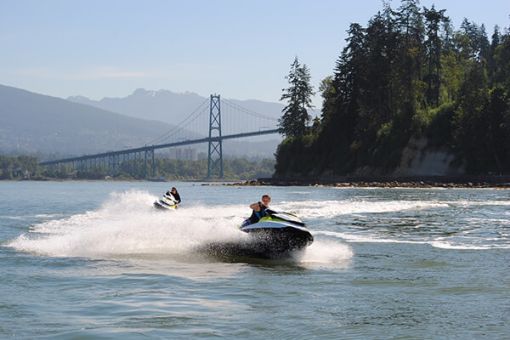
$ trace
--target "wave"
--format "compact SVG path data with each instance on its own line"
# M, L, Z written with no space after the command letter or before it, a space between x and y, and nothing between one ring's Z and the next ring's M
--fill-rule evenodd
M98 209L58 220L52 220L34 225L29 232L6 244L18 250L52 256L104 257L109 255L179 253L189 251L196 245L206 241L231 240L240 239L245 235L235 228L241 221L231 209L222 209L219 215L217 209L197 206L190 209L181 209L169 212L154 211L152 204L156 197L144 192L131 191L124 193L115 193Z
M419 244L424 244L428 242L422 241L418 241L397 239L383 238L374 235L366 234L358 234L342 232L324 231L316 231L312 234L317 235L322 235L329 236L342 239L348 242L357 243L396 243Z
M26 220L27 218L26 216L22 216L8 215L0 215L0 218L10 220Z
M25 233L5 244L19 251L57 257L77 257L100 258L153 255L181 258L195 254L196 249L209 243L228 242L243 242L248 236L237 228L249 212L245 205L238 204L221 206L197 204L184 206L176 211L158 211L152 208L152 203L158 198L144 191L129 191L120 193L114 193L97 209L66 217L56 214L42 214L37 216L43 221L34 225ZM478 236L477 228L469 238L457 237L463 231L457 228L456 236L438 238L436 234L388 234L382 230L353 230L347 226L334 226L337 230L313 230L319 225L326 225L323 220L351 214L379 213L449 208L472 205L510 205L506 200L480 202L463 200L459 201L407 201L403 200L377 201L360 200L318 201L312 200L280 202L274 209L294 212L306 220L316 220L310 227L317 240L295 258L302 263L338 263L352 258L353 252L348 243L394 243L425 244L444 249L508 249L507 237L489 240L486 228ZM506 227L509 223L503 218L492 219L473 217L467 217L461 222L477 225L488 222Z
M365 213L373 213L396 212L410 210L420 210L438 208L447 208L449 204L440 202L414 201L354 201L350 200L332 201L310 201L301 201L283 202L278 206L287 211L292 211L299 215L303 216L319 218L330 218L341 215Z
M64 215L59 213L60 214L46 214L26 215L27 214L19 215L0 215L0 218L4 219L13 220L21 220L19 221L34 219L42 220L54 218L58 217L62 217Z
M432 241L428 243L435 248L445 249L460 250L488 250L495 249L510 249L510 244L476 244L458 243L441 240L442 241Z
M299 263L308 267L312 267L316 266L329 268L333 267L338 268L346 267L350 264L350 260L354 254L350 246L345 244L336 242L331 240L318 240L316 239L312 245L305 249L304 253L297 253L295 258Z
M457 200L455 201L447 201L443 203L445 203L452 206L469 207L478 206L503 206L505 207L510 206L510 200L506 201L500 200L484 201L462 200Z
M461 239L453 237L450 239L444 237L440 237L428 240L410 240L384 237L372 234L359 234L343 232L337 232L320 230L313 233L315 235L322 235L340 239L350 243L382 243L405 244L426 244L436 248L458 250L479 250L502 249L510 249L510 244L500 242L496 243L493 241L501 241L501 239L495 238L470 238L467 240L462 241Z
M244 205L216 206L205 206L201 205L185 206L174 211L158 211L151 206L157 197L141 191L130 191L121 193L112 193L107 201L97 209L65 218L47 221L32 226L28 232L5 244L19 251L55 257L75 257L102 258L123 257L137 255L162 255L177 258L193 255L197 249L209 243L226 242L242 242L249 236L238 229L248 209ZM318 242L299 255L299 261L310 262L327 263L352 256L348 246L337 242L333 244Z

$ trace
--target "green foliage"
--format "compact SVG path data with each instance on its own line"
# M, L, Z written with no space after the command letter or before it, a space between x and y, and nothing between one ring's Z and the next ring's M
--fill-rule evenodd
M278 160L275 167L275 173L281 176L293 176L294 173L300 174L311 175L314 168L313 157L314 152L313 151L315 139L313 135L309 134L301 137L288 137L277 147L276 158ZM288 173L288 169L299 169L299 172L293 171Z
M20 156L12 157L0 156L0 179L26 179L41 178L64 179L104 179L108 177L127 180L132 179L144 179L146 172L144 160L133 160L122 162L119 168L113 172L104 165L100 164L89 167L74 169L70 164L55 166L39 166L37 157ZM161 158L156 158L156 178L162 178L170 180L203 180L207 174L207 160L180 160ZM273 159L251 160L240 158L227 159L224 162L224 168L225 180L244 180L265 177L271 177L274 171L275 163ZM147 175L150 176L150 169L147 169Z
M444 10L420 8L418 0L403 0L399 8L394 11L386 2L383 10L370 19L366 28L357 23L351 24L345 46L337 61L333 75L326 78L320 85L323 102L321 122L314 122L314 128L302 134L287 134L288 138L279 147L277 153L276 175L306 175L323 173L345 175L365 167L391 172L400 162L402 152L412 137L427 137L429 147L446 149L454 153L458 163L470 174L510 173L510 33L501 34L496 26L490 43L484 25L479 26L465 19L457 32L453 29Z
M429 109L427 115L427 121L423 124L424 128L424 134L428 139L429 146L433 148L444 148L451 149L453 142L453 138L452 134L453 130L452 124L454 115L457 109L456 107L456 103L452 102L447 102L436 108Z
M0 179L28 179L39 174L38 162L36 157L26 156L0 156Z
M303 136L306 132L310 117L307 110L312 108L311 99L313 92L313 88L310 83L310 72L305 64L301 65L297 56L291 66L290 72L286 78L289 83L289 88L283 89L283 93L280 100L288 102L283 110L283 114L279 122L280 130L285 136L296 137Z

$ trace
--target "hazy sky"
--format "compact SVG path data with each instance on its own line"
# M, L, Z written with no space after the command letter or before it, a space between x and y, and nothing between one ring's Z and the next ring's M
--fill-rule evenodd
M286 82L284 78L295 55L310 67L314 84L331 73L336 59L344 44L345 32L351 22L359 22L364 25L372 15L382 8L382 0L341 1L337 0L191 0L169 1L45 0L0 0L0 83L60 97L82 95L97 99L106 96L126 96L136 88L165 89L180 92L190 91L205 95L215 92L230 98L277 101ZM457 28L464 17L486 25L490 34L495 24L505 27L510 26L510 0L469 1L453 0L424 1L420 3L428 7L435 2L437 8L446 8ZM393 0L391 5L397 8L400 2Z

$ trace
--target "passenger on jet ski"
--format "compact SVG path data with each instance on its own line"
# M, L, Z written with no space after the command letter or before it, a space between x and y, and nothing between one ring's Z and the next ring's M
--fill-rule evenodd
M166 194L167 195L172 195L175 199L176 204L180 204L181 203L181 199L179 194L176 188L174 187L172 187L171 190L167 191Z
M163 197L153 203L154 207L160 209L166 210L170 210L177 209L179 204L181 203L181 199L180 196L175 187L173 187L163 195Z
M245 226L256 223L263 217L267 215L267 210L269 209L269 205L271 201L271 197L266 194L262 196L261 201L251 204L250 207L252 209L252 213L250 217L246 220L244 221L243 226Z

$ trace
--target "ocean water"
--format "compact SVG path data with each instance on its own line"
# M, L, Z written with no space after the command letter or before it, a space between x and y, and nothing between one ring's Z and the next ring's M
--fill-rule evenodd
M197 338L302 339L306 338L391 339L455 338L460 339L510 339L510 190L480 189L405 189L297 187L241 187L184 183L120 182L0 182L0 338L96 339ZM236 228L250 212L247 206L266 192L273 197L273 208L296 213L307 223L316 240L311 247L287 260L219 259L196 253L196 248L209 242L235 242L246 237ZM183 199L182 209L170 212L154 211L151 203L171 185L177 186Z

